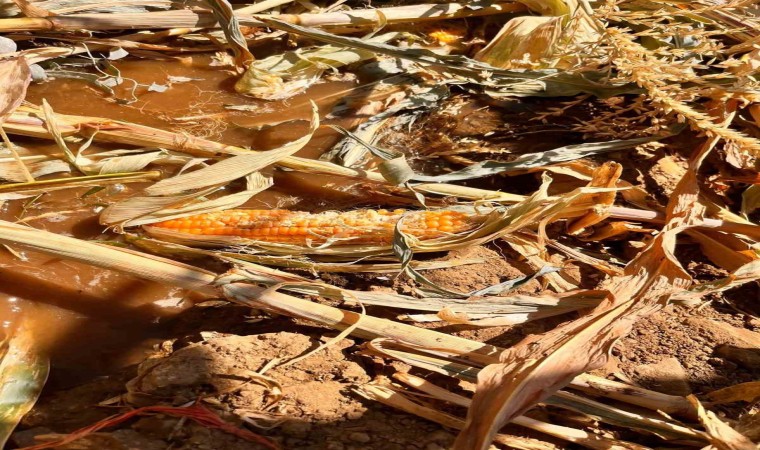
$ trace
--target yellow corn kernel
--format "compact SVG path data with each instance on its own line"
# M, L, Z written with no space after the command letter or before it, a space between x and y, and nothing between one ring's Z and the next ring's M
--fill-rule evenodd
M239 209L204 214L157 223L155 227L188 234L206 236L236 236L260 241L299 244L304 244L308 241L319 243L332 239L351 244L387 244L392 242L394 229L399 220L404 217L401 228L406 233L420 239L432 239L442 237L448 234L465 232L473 229L482 222L482 216L470 216L461 212L448 210L408 212L402 209L392 210L358 210L346 212L328 212L315 214L304 212L284 210L249 210Z

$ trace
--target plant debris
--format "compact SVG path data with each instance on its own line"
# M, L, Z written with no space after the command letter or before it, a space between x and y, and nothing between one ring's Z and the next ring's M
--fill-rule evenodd
M0 404L0 442L11 448L241 448L388 449L589 448L596 449L699 448L750 449L760 444L760 308L760 84L760 14L753 1L568 0L440 3L321 1L84 2L31 0L0 3Z

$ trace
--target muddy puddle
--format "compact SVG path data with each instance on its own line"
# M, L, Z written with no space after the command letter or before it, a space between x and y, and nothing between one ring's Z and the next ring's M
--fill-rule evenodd
M25 252L16 257L3 251L0 255L0 319L6 328L12 328L22 315L30 321L43 348L50 354L53 367L49 389L75 384L119 368L138 363L154 344L167 337L162 325L167 319L193 304L192 294L181 290L139 280L122 274ZM91 82L65 76L30 86L25 100L37 106L46 100L56 113L110 118L194 135L212 140L259 150L271 149L301 137L307 130L312 101L316 103L323 117L360 82L352 78L325 82L315 85L305 93L281 102L264 102L234 93L231 84L234 80L228 72L214 67L211 56L188 56L169 60L126 60L112 62L123 82L109 92ZM79 188L50 192L35 198L7 202L0 211L0 219L23 222L52 232L89 240L104 240L118 238L98 223L97 215L107 204L139 193L146 183L105 185L101 190ZM309 210L351 208L374 200L360 184L328 176L282 171L268 171L275 179L275 186L255 196L246 206L256 208L285 208ZM298 156L317 158L340 139L339 132L322 126ZM36 154L55 154L60 152L53 143L32 138L17 137L14 143ZM87 152L118 149L119 145L94 142ZM328 122L350 128L357 118L328 120ZM478 112L471 107L462 112L463 117Z
M76 384L140 362L155 344L168 337L163 323L202 298L188 292L75 262L60 260L20 250L15 257L11 252L0 252L0 321L6 329L14 328L22 316L30 323L41 346L51 357L52 371L48 391ZM212 140L259 150L271 149L302 137L307 130L312 100L324 116L358 84L357 80L328 81L315 85L305 93L281 102L260 101L234 93L230 73L214 67L211 56L190 56L168 60L126 60L112 62L123 82L110 93L90 82L65 76L30 86L25 100L37 106L46 100L56 113L109 118L190 134ZM36 197L6 202L0 210L0 219L26 223L40 229L88 240L111 240L119 238L98 223L98 215L106 204L138 194L148 183L106 184L101 189L75 188L49 192ZM252 198L245 206L264 209L283 208L310 210L349 208L374 200L358 183L323 175L270 170L266 173L274 177L275 185ZM297 156L317 158L340 139L340 133L323 126ZM13 142L34 154L60 154L58 147L46 140L16 136ZM94 142L86 151L93 152L123 148L118 145ZM328 122L350 128L357 118L338 119Z
M66 432L108 417L113 408L92 406L123 394L126 381L135 376L137 365L149 357L186 349L167 363L191 390L197 383L227 390L240 385L240 381L201 378L213 373L245 374L279 358L291 358L315 347L326 330L280 318L259 323L254 310L213 300L178 288L137 279L124 274L11 248L11 252L0 252L0 323L7 332L22 324L30 328L40 353L50 357L51 370L38 407L26 417L23 426L33 436L50 428ZM305 135L313 99L323 118L358 82L354 80L327 81L310 88L306 93L282 102L262 102L232 93L229 74L208 66L212 58L197 56L165 61L114 61L127 87L117 87L111 96L86 81L63 78L31 85L25 100L38 105L45 99L57 113L111 118L186 133L221 142L262 150L274 148ZM415 417L375 408L370 410L349 391L354 384L370 381L362 366L342 353L353 343L348 339L322 356L275 373L286 394L276 411L251 417L252 423L277 426L286 418L294 418L281 426L287 448L323 448L325 442L346 442L349 448L366 446L373 432L395 437L389 448L402 448L404 442L429 441L431 446L450 444L453 435ZM121 237L98 224L98 215L107 204L139 194L148 183L105 184L102 189L80 188L52 191L36 197L6 202L0 212L0 219L27 223L33 227L86 240L121 242ZM252 198L245 207L318 210L350 208L375 201L359 181L268 169L265 173L274 177L274 186ZM124 440L126 448L151 448L162 443L151 438L173 439L175 433L165 428L182 424L147 418ZM192 435L181 438L219 449L254 448L223 433L185 425ZM335 130L322 126L298 156L316 158L341 138ZM240 417L247 417L244 411L263 409L261 388L245 388L234 403ZM35 154L57 154L61 151L48 141L16 136L13 142ZM139 392L162 395L164 379L140 380ZM91 448L120 448L118 432L101 441L82 441ZM114 150L121 146L94 142L88 151ZM355 118L330 121L350 128ZM15 439L18 444L30 444L23 431ZM345 285L344 278L327 274L329 280ZM152 92L156 85L168 87L162 92ZM129 400L140 404L140 395ZM494 272L491 281L501 280ZM230 105L246 111L230 110Z
M29 322L40 345L51 357L52 371L48 390L73 385L139 362L154 345L167 337L164 322L202 298L189 292L86 265L20 250L16 255L0 251L0 322L5 329L12 329L23 316ZM308 124L295 122L258 130L235 126L236 122L264 124L308 117L311 99L318 101L322 110L329 110L354 83L334 82L317 85L306 94L281 103L256 101L230 92L230 74L209 66L210 57L195 56L165 61L139 60L113 63L125 81L111 96L86 81L63 78L31 85L26 100L39 105L44 98L57 113L112 118L170 130L181 131L231 144L266 150L302 136ZM89 240L105 240L116 236L98 224L97 215L106 203L138 193L145 183L108 185L97 193L86 187L50 192L35 198L7 202L0 211L0 219L23 222L52 232ZM258 195L249 203L250 207L269 208L297 205L304 202L304 191L312 193L308 200L312 206L316 202L354 201L354 196L321 187L332 184L319 177L282 173L277 176L276 187ZM322 129L302 152L303 156L317 156L340 138L334 130ZM60 152L54 144L31 138L17 138L16 144L38 154ZM120 147L93 144L91 151ZM247 111L231 111L228 106L245 107Z

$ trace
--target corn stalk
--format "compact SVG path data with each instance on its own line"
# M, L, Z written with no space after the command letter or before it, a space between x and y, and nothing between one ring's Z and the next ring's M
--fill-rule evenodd
M45 31L78 31L82 30L97 31L136 29L213 28L218 27L216 18L210 11L183 9L141 13L99 13L0 19L0 32ZM383 21L382 17L386 18L389 24L409 23L491 15L525 11L526 7L518 3L504 2L473 8L457 3L411 5L376 9L367 9L327 13L286 15L277 15L278 19L311 27L332 28L342 28L352 30L375 27ZM266 27L265 23L256 17L261 17L250 13L238 14L238 19L245 20L245 25L253 27Z

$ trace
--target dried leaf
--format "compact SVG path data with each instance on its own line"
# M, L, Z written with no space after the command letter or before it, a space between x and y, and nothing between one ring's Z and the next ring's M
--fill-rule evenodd
M746 189L742 195L741 213L746 218L752 213L760 207L760 184L754 184Z
M317 47L305 48L274 55L264 59L253 62L235 86L237 92L268 100L279 100L291 97L303 91L318 80L325 71L338 69L347 65L374 58L374 53L370 51L354 49L338 46L326 45ZM398 36L397 32L369 38L368 42L385 43Z
M2 126L6 120L23 101L26 95L27 88L31 81L31 70L24 57L17 57L0 61L0 83L3 87L0 90L0 135L7 148L11 153L22 175L24 181L30 182L34 181L34 178L18 154L12 142L11 142Z
M356 389L357 393L368 399L374 400L414 415L418 416L450 428L461 428L464 422L459 418L443 412L437 408L422 405L411 400L402 394L386 387L372 384L367 384ZM522 450L550 450L555 448L544 442L512 435L500 434L494 437L496 441L507 445L511 448Z
M160 161L168 156L168 152L161 150L149 152L119 156L105 158L99 162L99 173L102 174L128 172L140 171L152 163Z
M386 108L370 117L366 122L358 126L352 133L338 126L337 128L347 136L322 156L320 159L333 161L347 167L355 167L361 165L369 151L378 150L373 144L378 137L378 133L385 122L392 118L398 122L400 113L407 113L418 114L438 106L442 101L450 96L450 89L444 85L419 85L413 87L404 99L390 107ZM409 82L408 77L398 80L402 82Z
M580 93L588 93L601 97L605 97L633 91L631 85L620 85L604 84L595 80L601 80L607 75L599 73L584 74L570 73L563 73L551 70L517 71L502 69L459 55L442 55L427 49L415 48L400 48L385 44L368 42L361 39L336 35L312 28L303 27L276 19L262 17L261 20L269 26L336 45L367 50L377 53L410 60L426 65L442 69L448 74L463 78L469 82L490 87L487 91L490 95L529 96L571 96Z
M664 307L673 294L690 286L691 278L674 256L677 234L701 220L704 209L698 204L699 190L696 170L719 139L713 138L695 152L686 174L679 183L668 205L668 219L663 230L638 257L627 265L623 276L612 278L606 286L610 293L609 299L587 315L541 335L530 336L500 355L501 363L487 366L478 374L478 388L468 415L467 424L458 437L454 447L458 450L486 449L499 428L569 382L579 374L604 364L614 343L628 332L635 321Z
M0 124L23 102L26 92L28 86L31 81L31 72L28 65L23 57L10 58L0 62L0 80L2 80L3 87L0 91Z
M156 197L134 196L122 201L111 204L101 213L99 220L102 225L115 225L139 218L149 214L163 209L181 205L211 193L217 189L216 186L205 190L193 192L188 194L162 197Z
M440 182L447 182L467 180L528 169L538 168L550 165L584 158L594 155L634 148L638 145L662 139L667 136L638 138L626 140L618 140L570 145L542 152L523 154L509 162L493 161L488 160L468 165L466 168L446 174L431 176L415 173L407 162L404 155L396 154L369 144L352 133L346 132L348 136L361 144L376 156L386 159L378 168L386 180L394 184L401 184L407 181ZM614 177L615 171L610 171L605 179L613 177L605 183L611 186L616 185L618 176ZM595 186L603 184L601 179L593 181Z
M606 450L618 450L629 449L644 450L648 448L633 443L612 439L574 428L556 425L524 416L519 416L512 423L570 442L579 444L591 449ZM471 400L467 397L456 394L435 385L424 379L402 372L395 372L393 377L402 382L438 399L460 406L467 407L471 406Z
M705 427L707 436L713 446L720 450L757 450L756 446L751 440L744 436L724 422L713 412L705 409L695 396L691 395L687 397L692 404L696 407L699 420L701 424Z
M616 192L606 192L590 196L589 202L595 206L585 215L569 223L567 227L567 232L572 235L580 233L584 228L592 226L600 222L609 216L609 207L613 205L615 200ZM594 173L592 179L589 184L590 187L599 187L610 188L615 187L622 173L623 168L621 164L610 161L598 168Z
M58 159L28 163L25 163L33 178L36 178L56 173L68 172L72 171L70 165L63 161ZM22 182L27 181L25 174L16 161L11 162L0 163L0 179L7 180L13 182Z
M746 264L760 257L750 246L740 239L731 234L708 230L689 230L688 235L698 243L704 254L716 265L729 271L734 271Z
M718 404L730 403L742 401L752 403L760 399L760 381L752 381L734 385L711 392L706 395L706 397L711 403Z
M555 45L562 34L565 21L563 17L525 16L514 18L508 21L490 43L475 55L475 59L499 68L542 67L553 67L553 65L541 64L542 60L550 56Z
M242 205L249 201L253 196L267 189L273 185L273 180L256 172L248 176L248 188L244 191L222 196L211 200L195 201L179 206L171 205L172 207L164 208L152 211L148 214L136 216L119 224L123 227L130 226L137 226L194 215L220 211L237 207ZM144 204L146 205L151 204L153 200L157 199L162 200L168 197L149 197ZM190 196L193 200L197 200L197 192L194 196Z
M244 68L249 66L255 59L248 48L245 37L240 30L240 24L230 3L226 0L206 0L205 2L210 6L226 37L228 42L232 49L235 56L235 62L238 67Z
M240 155L225 159L205 168L163 180L145 189L146 193L152 195L171 195L191 190L204 188L209 186L225 184L231 181L248 175L292 155L301 149L308 143L319 126L319 118L317 106L312 102L312 115L310 127L306 135L277 149L253 154Z
M42 110L45 120L45 126L64 155L69 164L76 167L86 175L90 175L81 166L76 156L69 148L63 137L58 125L58 120L52 108L44 98L42 104Z

